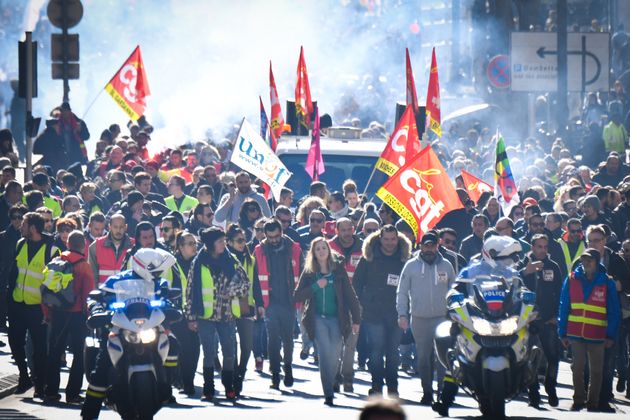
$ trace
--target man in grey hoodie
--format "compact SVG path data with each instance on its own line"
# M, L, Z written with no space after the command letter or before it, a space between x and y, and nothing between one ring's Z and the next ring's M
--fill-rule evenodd
M443 258L438 251L439 238L435 231L428 231L422 237L419 254L407 262L402 270L397 291L396 305L399 318L399 325L403 330L409 327L409 316L411 312L411 329L416 343L423 394L420 404L430 406L433 401L433 390L432 386L435 354L434 356L433 338L436 326L445 319L445 313L444 304L446 295L451 285L455 280L455 273L450 262ZM438 389L444 376L444 369L438 362Z

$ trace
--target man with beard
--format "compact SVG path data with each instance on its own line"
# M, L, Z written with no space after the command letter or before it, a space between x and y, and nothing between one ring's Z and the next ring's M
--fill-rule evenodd
M282 233L282 227L278 221L272 219L264 223L264 230L265 238L256 247L254 252L258 266L258 274L265 308L258 313L265 316L268 338L268 351L272 380L271 389L279 389L280 375L280 350L283 346L284 362L284 386L289 387L293 386L292 364L293 344L293 329L296 321L293 297L294 291L303 265L301 247Z
M256 201L260 206L264 217L271 217L272 215L268 204L264 196L253 190L251 186L251 178L247 172L242 171L237 174L235 179L236 185L236 190L233 186L229 186L229 192L222 196L216 211L215 218L218 223L238 223L240 210L244 202L251 199Z
M176 245L176 239L177 233L181 230L181 226L179 220L173 215L165 216L162 222L160 230L161 236L160 244L168 251L175 254L177 248Z
M145 172L138 172L134 177L134 185L135 189L141 193L147 201L156 201L165 204L164 197L157 193L151 192L152 182L151 175Z
M109 277L120 272L125 258L128 251L133 245L132 241L127 234L127 226L125 218L122 214L118 213L111 216L109 223L109 231L107 235L96 239L89 247L89 261L94 273L94 277L98 282L95 287L102 283Z
M433 345L433 338L437 325L444 320L444 305L443 300L455 279L455 274L452 266L438 251L439 236L432 230L423 235L420 246L420 252L406 263L402 270L396 296L396 305L399 317L398 321L400 328L404 330L408 328L411 313L411 329L416 343L423 394L420 405L430 406L433 401L433 391L432 387L435 355ZM437 366L438 376L438 388L441 388L441 383L444 377L444 369L438 362Z
M46 359L47 350L46 337L46 331L41 304L41 295L39 291L43 280L42 270L51 260L59 254L59 250L54 246L52 236L45 234L43 218L38 213L30 212L25 214L21 226L22 239L19 240L16 246L15 258L8 276L9 282L8 316L9 322L8 336L12 354L19 371L19 380L16 394L22 394L33 385L28 374L25 345L27 332L29 333L32 341L33 378L35 383L35 389L34 398L42 398L44 394Z

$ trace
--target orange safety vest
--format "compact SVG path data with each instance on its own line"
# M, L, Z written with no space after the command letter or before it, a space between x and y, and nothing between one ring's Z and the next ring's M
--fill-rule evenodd
M258 274L262 295L264 306L266 309L269 304L269 293L271 289L269 286L269 276L270 274L265 254L261 244L258 244L255 249L254 253L258 267ZM300 274L300 265L301 249L298 243L293 242L291 255L293 276L294 283L291 291L295 288Z
M350 258L345 259L344 263L344 267L347 273L350 283L352 284L353 277L360 258L363 254L359 246L359 249L351 252ZM331 249L344 257L344 252L338 242L331 238L328 242Z
M594 286L587 301L584 301L584 292L581 281L576 279L572 273L569 280L570 312L568 317L567 330L567 336L591 340L603 340L606 338L607 321L607 285L603 284Z
M115 251L113 248L103 246L107 237L106 235L95 240L96 244L96 253L98 265L98 274L99 284L103 283L111 276L117 274L121 271L122 265L128 251L126 248L116 259Z

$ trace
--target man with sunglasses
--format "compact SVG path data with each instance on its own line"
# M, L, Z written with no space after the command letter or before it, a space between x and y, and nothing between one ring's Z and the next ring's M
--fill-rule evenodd
M571 271L574 264L582 253L583 253L586 247L585 245L583 231L580 219L572 218L567 223L566 233L557 241L561 247L567 272Z
M299 245L283 234L282 228L278 220L270 219L264 223L264 233L265 237L255 248L254 252L258 269L258 274L264 307L264 314L268 337L268 352L272 379L271 388L278 390L280 382L281 348L283 348L283 357L284 385L292 388L294 381L292 371L293 339L293 331L296 319L293 298L294 291L303 266L302 252Z
M457 234L452 228L443 228L437 232L439 239L438 251L444 259L450 262L456 275L458 274L460 270L466 266L466 261L464 257L457 252L456 243L457 245Z
M309 217L309 224L308 231L300 235L300 246L304 252L309 251L312 240L316 238L324 235L323 230L325 226L326 219L324 213L320 210L313 210Z
M176 243L176 238L177 234L181 229L181 225L177 217L169 215L162 220L160 232L161 238L159 242L166 250L174 254L175 254L177 248Z
M194 209L192 213L192 217L189 218L185 225L185 229L197 236L201 230L212 226L214 217L214 212L211 207L211 204L203 203L199 203Z
M274 213L275 218L279 221L282 226L283 233L293 240L295 242L300 243L300 236L295 229L290 226L293 224L293 215L289 207L282 205L278 205Z
M559 361L559 339L557 333L557 316L563 280L559 266L548 257L548 244L554 240L543 234L535 234L532 238L532 251L527 254L517 267L526 287L536 293L536 303L539 315L535 323L537 333L541 343L543 351L547 360L547 365L544 384L550 406L555 407L559 404L556 389ZM529 387L529 405L538 409L540 402L539 385L537 381Z
M361 240L365 240L367 237L380 229L380 226L379 221L373 218L366 218L363 224L363 227L361 231L358 235Z
M11 180L6 185L5 190L0 199L0 230L4 230L10 224L9 211L12 206L16 204L21 203L23 192L22 187L17 181Z

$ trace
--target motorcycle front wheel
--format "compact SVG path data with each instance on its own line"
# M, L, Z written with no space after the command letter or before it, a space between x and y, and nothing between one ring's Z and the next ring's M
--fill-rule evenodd
M131 399L130 403L134 406L134 410L137 415L137 420L151 420L160 407L156 380L152 372L139 372L132 375L129 385Z

